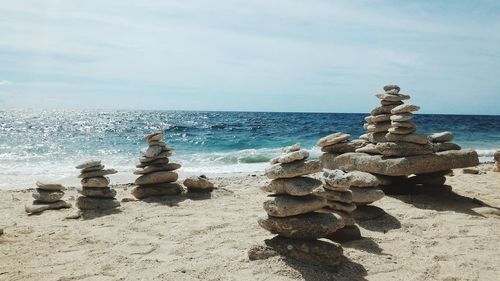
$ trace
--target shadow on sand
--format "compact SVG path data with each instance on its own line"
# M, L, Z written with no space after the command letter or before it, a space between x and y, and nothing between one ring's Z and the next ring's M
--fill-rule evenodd
M366 280L367 272L363 265L354 262L345 257L342 258L343 260L337 271L332 271L326 270L322 267L317 265L306 264L292 258L283 257L286 264L300 273L302 277L305 281L361 281Z
M383 253L383 249L371 238L369 237L364 237L361 239L342 243L341 245L345 248L351 248L355 249L369 253L378 255L389 256L389 254L387 254Z
M97 218L106 216L111 215L118 214L122 212L119 208L114 208L116 209L104 210L82 210L80 211L81 215L81 218L84 220L91 220Z

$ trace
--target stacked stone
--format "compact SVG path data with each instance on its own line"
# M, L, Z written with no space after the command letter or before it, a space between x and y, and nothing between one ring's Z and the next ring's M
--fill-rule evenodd
M330 264L340 264L341 249L333 244L316 240L326 237L345 226L341 217L333 212L325 212L324 208L329 206L328 200L324 197L313 194L313 191L322 185L321 181L308 176L321 171L320 161L314 160L308 160L309 154L306 150L301 150L300 145L296 144L290 147L284 148L282 155L271 160L272 165L265 170L265 174L271 181L263 190L273 193L270 199L264 202L263 207L267 214L267 218L261 218L258 222L261 227L278 236L266 241L267 245L282 254L291 255L295 252L304 259L304 255L310 256L320 255L319 248L330 249L331 254L336 253L334 257L326 258ZM251 259L257 259L258 253L263 252L259 248L251 250L249 254ZM306 250L307 254L299 249L294 249L294 245L300 243L302 248L310 248L319 250ZM284 247L280 247L275 243L287 243L289 250L284 252L279 250ZM312 241L310 243L292 242L304 240Z
M70 208L71 204L61 200L65 194L64 191L66 188L60 184L44 182L39 181L36 183L37 187L35 191L32 195L35 200L31 203L26 204L25 208L26 212L32 214L36 213L40 213L46 210L66 208Z
M140 159L140 164L136 166L138 169L133 174L140 175L135 181L136 186L132 191L132 195L138 199L144 199L142 198L169 195L177 195L182 193L183 189L181 185L177 183L178 175L175 171L181 167L181 165L176 163L170 163L169 158L175 149L167 146L163 140L164 136L164 132L158 132L148 135L144 138L148 143L148 147L141 151L142 156Z
M214 184L204 175L200 175L202 176L192 176L185 179L183 183L184 185L187 189L188 193L201 193L212 192L214 188Z
M109 210L114 209L120 206L120 202L115 199L116 195L116 191L110 188L109 185L110 181L107 175L115 174L118 172L113 169L105 169L100 160L90 160L75 167L81 170L81 174L77 177L81 178L81 183L82 187L77 190L82 196L78 197L76 205L80 210Z
M499 150L494 153L494 158L496 166L496 167L495 171L500 172L500 150Z

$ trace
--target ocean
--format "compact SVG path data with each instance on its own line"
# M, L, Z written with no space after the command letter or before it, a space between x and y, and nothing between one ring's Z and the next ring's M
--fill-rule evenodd
M183 164L182 172L211 174L226 173L251 173L263 171L271 158L279 154L280 148L297 142L310 151L313 158L322 154L314 145L319 138L336 131L348 132L355 138L364 133L363 126L365 114L353 113L297 113L160 111L34 110L2 110L0 116L0 188L11 188L32 187L37 179L54 179L75 178L78 172L74 167L80 162L90 159L101 159L107 167L116 169L122 174L130 175L138 161L140 149L147 146L142 136L157 130L165 130L167 143L177 149L170 160ZM464 148L472 148L477 150L482 161L491 161L494 151L500 148L500 116L416 114L415 121L421 133L453 131L456 142Z

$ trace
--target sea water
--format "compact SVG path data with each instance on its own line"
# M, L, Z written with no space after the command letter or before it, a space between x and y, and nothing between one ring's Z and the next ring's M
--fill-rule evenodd
M68 110L2 110L0 114L0 188L11 188L32 187L36 179L51 179L76 178L78 172L74 167L81 162L91 159L101 159L107 167L116 169L122 174L131 176L140 155L140 149L147 146L142 136L160 130L165 132L168 145L177 148L170 161L183 164L182 172L204 174L231 173L249 173L262 172L269 160L280 153L280 148L297 142L310 151L313 159L322 153L314 145L318 139L328 134L340 131L348 133L355 138L364 133L363 126L365 114L325 113L223 112L155 111L90 111ZM415 121L421 133L452 131L456 142L464 148L472 148L477 150L482 161L491 161L494 151L500 148L500 116L460 115L438 115L416 114Z

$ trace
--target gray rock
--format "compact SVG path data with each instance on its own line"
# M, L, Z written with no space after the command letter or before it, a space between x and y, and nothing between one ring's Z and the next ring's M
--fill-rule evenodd
M386 94L397 95L399 94L400 90L396 89L393 89L389 90L385 90L385 92Z
M183 189L181 185L177 183L163 183L161 184L149 185L145 185L136 187L131 191L132 195L138 199L141 199L149 197L163 196L170 195L168 196L178 195L182 193Z
M322 197L326 199L326 200L335 201L346 203L351 203L352 201L352 193L350 190L340 191L336 191L330 190L323 188L319 188L313 192L313 194Z
M283 164L306 159L309 157L309 152L308 152L304 150L300 150L298 151L290 152L272 159L271 164L283 163Z
M432 154L394 158L389 158L379 155L370 155L362 153L345 153L333 158L329 157L322 158L323 166L327 168L332 167L348 171L357 170L376 174L392 176L406 176L414 174L421 174L466 167L477 166L479 163L477 152L473 150L449 150L451 151L440 152Z
M385 92L386 91L387 93L387 91L396 90L399 92L400 91L400 87L398 85L394 85L390 84L389 85L385 85L383 88Z
M83 173L78 176L80 178L91 178L103 176L112 174L116 174L118 172L114 169L103 169L105 170L100 170L91 172Z
M305 265L316 265L330 271L337 271L338 267L343 262L343 252L342 247L336 244L318 240L312 240L308 241L284 238L277 236L269 240L265 240L263 245L256 245L252 246L248 253L249 259L252 260L261 260L280 255L300 262Z
M83 169L96 166L100 166L101 165L101 161L99 160L89 160L91 161L87 161L77 166L76 165L76 169Z
M157 166L164 165L169 163L169 159L167 158L161 158L148 162L142 162L138 165L135 166L138 168L143 168L149 166Z
M134 171L134 174L138 175L147 174L160 171L173 171L178 169L181 168L181 165L176 163L169 163L165 164L161 164L153 166L148 166L144 168L140 169Z
M384 132L374 133L369 133L367 134L368 138L371 143L375 144L379 142L385 142L387 141L386 136L387 132L385 130Z
M434 152L438 152L452 150L459 150L462 148L457 144L449 142L444 142L446 143L432 143L433 150Z
M328 207L334 210L350 213L354 211L356 209L356 205L352 203L346 203L335 201L328 201ZM354 199L354 193L353 195L353 201Z
M380 99L382 100L394 102L399 101L406 100L410 99L410 96L408 95L397 93L399 94L388 94L384 92L382 93L377 93L375 96Z
M399 114L391 115L390 120L392 121L401 122L408 121L413 119L413 114L411 113L401 113Z
M424 144L418 144L406 142L386 142L382 143L378 143L376 146L377 151L381 154L387 156L409 156L430 154L433 153L433 148L430 143Z
M37 181L36 184L38 188L42 190L53 191L61 191L66 189L63 185L55 183L39 181Z
M350 186L350 176L346 173L341 170L335 169L333 170L324 170L322 177L323 180L325 184L323 187L329 190L339 191L343 191L348 189Z
M324 238L340 243L353 241L362 239L361 233L359 227L358 227L354 225L346 225L344 228L340 229Z
M163 148L160 146L155 146L157 145L151 146L151 144L148 148L140 152L144 155L144 156L149 158L153 158L157 156L161 153Z
M395 108L400 105L383 105L375 108L371 111L371 115L376 116L376 115L385 114L391 113L391 110Z
M361 153L376 154L380 154L380 153L377 148L376 144L373 144L371 143L355 150L355 152Z
M159 172L152 172L154 173L145 174L139 177L135 180L135 184L138 185L147 185L163 183L168 183L177 181L179 175L175 172L169 171L161 171Z
M214 184L208 180L207 176L201 175L203 176L192 176L188 178L185 179L183 183L186 188L190 191L197 190L212 191L214 188Z
M434 143L448 142L453 140L453 133L448 131L444 132L436 133L429 135L429 140Z
M71 208L71 204L66 202L62 200L51 203L43 203L35 201L31 203L26 204L25 207L25 211L28 213L32 214L36 213L40 213L46 210L53 210L65 208Z
M58 201L64 196L64 192L62 191L49 191L38 188L37 188L35 192L31 196L36 200L41 203L53 203Z
M275 164L270 167L266 168L265 173L266 176L271 179L286 178L291 178L299 176L311 174L319 172L321 168L320 162L316 160L311 160L307 161L297 161L292 163L284 164Z
M347 134L341 132L337 132L324 137L317 141L316 145L320 147L328 146L342 142L347 141L351 139L351 135Z
M421 108L419 106L410 104L401 104L403 105L399 105L391 110L391 114L412 113L411 112L417 111Z
M86 173L95 171L102 170L104 169L104 165L98 165L96 166L88 167L81 170L81 173Z
M390 105L394 105L397 106L403 104L403 102L401 101L395 101L381 100L380 102L382 106Z
M120 202L115 199L111 198L107 198L89 197L82 196L77 198L76 206L78 209L85 210L104 210L113 209L118 207L121 205Z
M357 147L359 147L359 141L358 143L350 142L341 142L343 143L338 143L333 145L327 146L322 147L321 150L322 152L341 153L354 152Z
M258 220L259 225L263 228L274 234L277 234L283 237L289 238L309 240L316 239L324 237L340 228L344 226L343 220L339 216L334 214L319 213L311 213L288 217L279 218L277 217L272 217L262 218Z
M298 151L302 148L301 147L299 143L296 143L296 144L286 147L282 148L282 152L284 153L288 153Z
M326 207L322 209L317 212L324 213L332 213L340 217L342 220L345 226L355 225L356 222L351 214L351 213L346 212L333 209L329 207ZM353 206L356 207L356 205Z
M108 186L110 182L109 179L109 178L101 176L99 177L97 177L85 178L81 180L81 185L84 187L91 187L104 188Z
M84 196L91 197L113 198L115 198L117 193L116 190L112 189L108 187L104 188L96 187L84 187L82 188L78 188L77 191Z
M396 127L409 128L416 129L417 127L415 123L411 121L402 121L400 122L396 121L392 121L391 123L392 127Z
M375 187L366 187L360 188L356 187L352 187L351 189L353 198L353 203L357 205L364 205L372 203L381 199L385 196L384 192L380 189Z
M391 122L380 122L382 123L369 124L367 127L368 132L374 133L383 132L387 132L391 127Z
M412 128L396 127L390 127L392 128L388 129L388 132L392 134L406 135L414 133L416 130L416 128Z
M267 200L263 203L264 209L269 216L276 217L286 217L303 214L309 213L320 209L326 206L326 200L325 198L313 195L303 196L279 195L271 199Z
M405 135L388 133L384 136L386 140L392 142L406 142L411 143L420 144L424 145L429 143L428 137L427 135L419 134L413 134L415 133Z
M150 143L151 142L156 142L161 141L164 137L164 133L162 132L156 132L151 134L150 134L144 137L145 140Z
M154 157L149 157L143 156L139 158L139 161L143 164L149 165L153 162L162 159L168 159L172 154L172 152L170 151L164 151Z
M293 177L295 178L280 179L276 179L270 182L270 184L264 187L264 191L271 192L277 194L288 194L294 196L303 196L311 194L312 191L320 186L323 183L319 180L307 177Z

